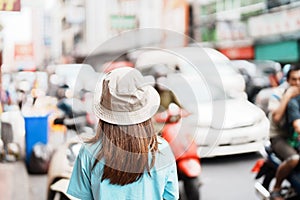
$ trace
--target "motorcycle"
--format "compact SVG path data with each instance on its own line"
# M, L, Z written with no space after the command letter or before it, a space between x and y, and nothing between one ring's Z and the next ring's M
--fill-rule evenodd
M47 200L63 200L76 199L66 193L75 160L79 152L80 148L82 144L79 137L74 137L69 140L59 147L54 153L51 159L48 171L48 177Z
M175 103L171 103L166 111L157 114L153 117L157 123L165 123L161 131L161 136L169 143L174 154L176 159L178 178L183 181L184 191L185 195L188 200L200 200L200 195L199 186L200 188L199 176L201 172L200 158L197 153L197 147L193 140L189 140L187 136L181 133L180 129L182 120L181 121L182 117L186 117L190 114L185 111L186 110L180 109ZM180 198L182 199L182 194Z
M91 122L90 117L91 119L91 114L86 111L85 103L80 100L76 98L63 98L65 99L61 99L57 104L57 108L61 111L60 112L53 122L54 125L64 125L71 134L71 131L76 134L78 132L85 132L84 128L89 128L93 129L94 127L94 122ZM67 134L64 136L67 137Z
M94 129L89 125L88 120L88 113L82 109L83 105L79 100L74 99L73 98L71 102L64 99L60 101L57 105L59 109L63 111L61 116L56 118L53 123L56 124L63 125L67 128L67 132L65 134L64 143L58 147L52 156L49 166L48 172L47 195L47 200L69 200L78 199L71 196L66 193L71 175L74 163L77 156L81 147L83 138L90 138L94 133Z
M276 155L272 150L270 144L265 145L265 152L261 152L264 158L258 160L253 167L251 171L256 174L255 179L256 179L255 186L256 191L262 199L266 200L270 199L270 189L272 189L271 185L275 180L276 171L281 162L282 162ZM280 192L284 199L289 200L295 200L300 199L300 163L287 178Z
M24 125L22 119L23 121L23 118L20 113L21 112L15 111L7 111L9 112L5 112L1 113L0 132L0 161L7 162L14 162L22 158L23 156L22 152L23 148L22 143L22 131L24 130L17 125Z

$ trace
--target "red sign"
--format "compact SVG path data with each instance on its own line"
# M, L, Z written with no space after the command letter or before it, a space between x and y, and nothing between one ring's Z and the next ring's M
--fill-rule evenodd
M254 57L254 50L252 46L247 46L249 47L232 48L220 49L218 50L225 55L230 59L253 59Z
M20 1L22 0L0 0L0 11L20 11L21 7L21 3Z
M31 44L15 44L14 56L16 60L27 58L32 58L33 56L33 45Z
M18 68L18 70L35 70L36 66L35 67L34 54L34 48L32 43L28 44L15 44L14 55L14 59L16 68Z

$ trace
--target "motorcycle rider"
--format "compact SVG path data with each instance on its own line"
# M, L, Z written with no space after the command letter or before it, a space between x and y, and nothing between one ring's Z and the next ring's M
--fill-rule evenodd
M200 195L199 188L201 184L198 177L201 170L200 163L200 159L197 154L197 147L193 140L186 134L180 131L182 124L182 117L186 117L191 114L186 111L187 110L181 109L176 103L170 103L167 110L161 113L156 114L154 118L158 122L168 122L161 131L162 137L168 141L175 156L177 163L177 167L178 179L183 181L183 184L186 197L190 200L200 200ZM188 168L189 172L186 172L183 165L180 164L182 160L191 158L196 159L189 163Z
M291 99L288 104L286 113L288 126L290 133L290 137L288 141L289 141L290 145L299 150L300 144L300 135L299 137L300 131L300 95Z
M294 97L300 95L300 65L292 65L288 71L286 79L287 83L284 83L274 89L274 91L269 101L269 106L270 114L269 112L270 126L270 135L271 147L276 154L282 159L282 163L280 164L278 168L275 176L276 180L274 187L271 193L271 199L276 200L282 200L283 198L280 193L281 189L281 185L283 181L297 165L299 161L300 157L296 150L289 144L288 140L289 136L289 132L287 127L288 123L286 121L285 115L287 108L288 102Z

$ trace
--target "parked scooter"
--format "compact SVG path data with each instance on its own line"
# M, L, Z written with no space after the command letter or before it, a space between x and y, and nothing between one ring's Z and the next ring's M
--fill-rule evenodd
M74 137L69 140L59 147L54 153L51 159L48 171L48 177L47 200L63 200L76 199L66 193L75 160L79 152L82 143L81 142L79 137Z
M77 98L73 98L69 97L66 94L68 90L68 86L67 85L63 85L58 89L57 94L58 101L57 106L61 113L54 121L53 123L55 124L64 125L66 126L68 130L72 130L76 132L83 132L82 128L88 126L92 127L93 125L88 124L89 113L87 113L85 104L79 99Z
M16 137L16 135L14 135L13 130L12 124L8 122L1 121L0 124L0 161L9 162L13 162L18 160L21 159L21 148L20 144L16 142L14 137ZM2 115L4 115L3 112ZM7 113L4 114L7 115Z
M81 101L80 100L73 98L75 99L65 99L60 101L57 106L62 112L61 116L57 117L54 121L54 124L66 125L67 129L77 131L82 131L77 129L87 126L87 113L84 109L78 110L77 110L72 109L76 107L78 108L83 106ZM72 105L72 104L76 104L77 105Z
M166 123L163 127L161 131L162 137L168 141L176 158L177 168L179 180L182 180L184 184L185 195L188 200L200 200L200 193L199 189L200 185L199 179L198 179L201 172L200 158L197 154L197 148L196 144L180 131L181 126L182 117L186 117L190 114L185 111L186 110L179 108L175 103L171 103L166 111L159 113L154 116L155 121L159 123Z
M269 144L265 146L265 152L262 153L264 158L258 160L252 169L252 172L256 173L256 177L255 188L260 197L264 200L270 199L270 191L272 188L272 182L274 184L276 171L278 167L282 161L278 158L272 150ZM284 184L281 191L280 191L284 199L289 200L296 200L300 199L300 163L287 178L287 184Z
M66 193L75 160L78 154L82 144L84 138L89 138L95 133L91 128L86 126L84 121L77 124L78 121L75 119L66 119L61 122L67 126L67 132L76 132L76 135L72 134L70 138L65 139L64 144L60 145L56 150L52 156L49 166L48 173L48 182L47 193L48 191L47 200L69 200L78 199L71 196ZM67 121L67 125L65 124Z
M51 159L48 171L48 175L47 200L69 200L78 199L71 196L66 193L75 160L79 152L80 148L82 144L82 138L87 138L94 134L94 130L89 125L88 120L88 113L85 111L84 104L81 100L75 98L69 99L65 97L61 98L57 106L62 112L62 115L54 120L54 124L58 124L66 126L67 130L64 144L60 145L56 150L53 155Z

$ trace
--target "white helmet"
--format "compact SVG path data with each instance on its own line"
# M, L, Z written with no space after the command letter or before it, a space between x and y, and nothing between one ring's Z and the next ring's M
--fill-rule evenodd
M181 110L179 106L178 105L174 103L170 103L168 107L168 112L170 116L175 116L180 115L180 110Z

